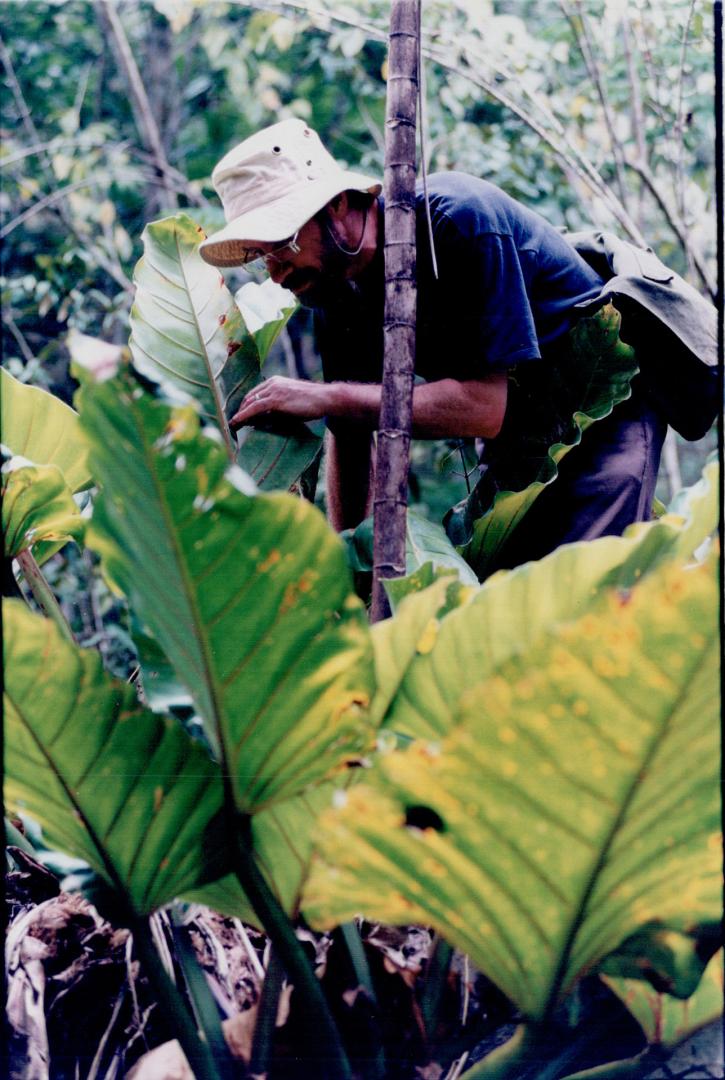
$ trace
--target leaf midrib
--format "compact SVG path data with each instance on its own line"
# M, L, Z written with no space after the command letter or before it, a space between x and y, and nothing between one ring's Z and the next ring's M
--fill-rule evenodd
M174 228L174 240L177 252L181 274L188 297L199 341L202 347L203 357L209 376L209 386L212 392L215 404L220 431L222 432L230 461L235 462L235 455L230 433L223 410L220 389L216 382L210 360L207 346L202 332L188 279L179 241L179 230ZM225 369L223 364L220 373Z
M197 633L202 661L202 669L205 675L213 712L212 720L217 734L223 776L229 777L229 756L224 737L223 714L218 697L211 661L208 651L208 642L193 586L193 580L187 568L187 561L180 546L174 520L165 498L165 488L160 484L156 463L156 458L148 441L146 428L142 421L136 424L140 432L144 454L151 467L150 472L159 505L181 579L184 591L192 618L192 624Z

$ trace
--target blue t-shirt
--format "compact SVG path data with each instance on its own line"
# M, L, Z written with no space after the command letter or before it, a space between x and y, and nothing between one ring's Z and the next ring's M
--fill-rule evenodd
M446 378L472 379L534 361L548 361L556 351L551 346L572 326L576 304L595 298L603 282L551 225L489 182L462 173L448 172L432 175L427 183L439 280L434 279L422 189L417 192L417 303L416 374L429 381ZM325 379L378 382L382 379L384 279L382 242L374 260L333 306L316 311L315 323Z

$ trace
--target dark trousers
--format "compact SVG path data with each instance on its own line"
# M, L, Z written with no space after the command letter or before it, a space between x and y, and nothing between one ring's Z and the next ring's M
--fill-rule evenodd
M499 568L510 568L544 556L562 544L610 535L620 535L628 525L650 519L662 448L667 428L665 421L646 401L637 389L632 397L615 408L610 416L593 424L583 435L581 443L570 451L560 464L558 477L539 496L503 549L497 563Z

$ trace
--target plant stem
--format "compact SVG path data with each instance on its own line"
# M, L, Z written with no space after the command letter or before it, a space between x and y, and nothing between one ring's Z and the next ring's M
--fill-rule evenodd
M70 626L62 610L31 551L27 549L19 553L16 558L25 580L34 598L46 616L54 621L67 641L77 644Z
M440 935L436 935L426 969L425 977L421 995L421 1011L425 1027L426 1037L430 1041L433 1036L437 1022L442 992L453 954L453 949Z
M343 923L339 928L340 934L345 944L356 978L369 997L371 1002L377 1007L377 1000L367 959L359 932L354 922Z
M144 972L154 989L159 1007L182 1048L196 1080L224 1080L223 1074L218 1070L206 1041L200 1035L182 997L167 975L154 943L148 922L142 918L129 919L135 948Z
M265 1076L269 1073L280 994L284 977L284 968L275 950L272 948L262 988L254 1034L248 1074L252 1076Z
M385 1053L380 1022L380 1011L371 974L360 933L354 921L340 925L335 932L345 945L356 980L365 992L368 1008L360 1016L358 1026L365 1029L365 1040L370 1050L368 1061L361 1067L365 1080L384 1080L386 1074Z
M178 911L171 908L171 924L176 956L183 975L197 1026L209 1048L214 1060L218 1062L223 1071L231 1077L239 1072L239 1062L234 1059L224 1036L218 1008L204 973L197 959L189 938L188 931Z
M330 1059L326 1069L317 1075L329 1075L332 1080L352 1080L352 1073L338 1030L319 982L295 933L291 923L258 867L254 855L250 815L237 815L232 835L232 846L236 875L240 884L271 941L288 976L298 991L301 1006L308 1015L307 1029L318 1050L321 1045L326 1047Z

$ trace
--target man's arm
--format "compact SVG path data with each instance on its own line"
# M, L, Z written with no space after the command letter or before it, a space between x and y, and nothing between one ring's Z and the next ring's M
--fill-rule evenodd
M413 392L413 436L419 438L470 437L495 438L502 426L507 402L507 374L498 371L483 379L462 381L446 379L416 386ZM378 428L382 387L378 384L360 384L344 382L316 383L274 375L247 395L231 422L232 428L253 422L254 417L268 413L280 413L308 420L330 417L371 430Z

